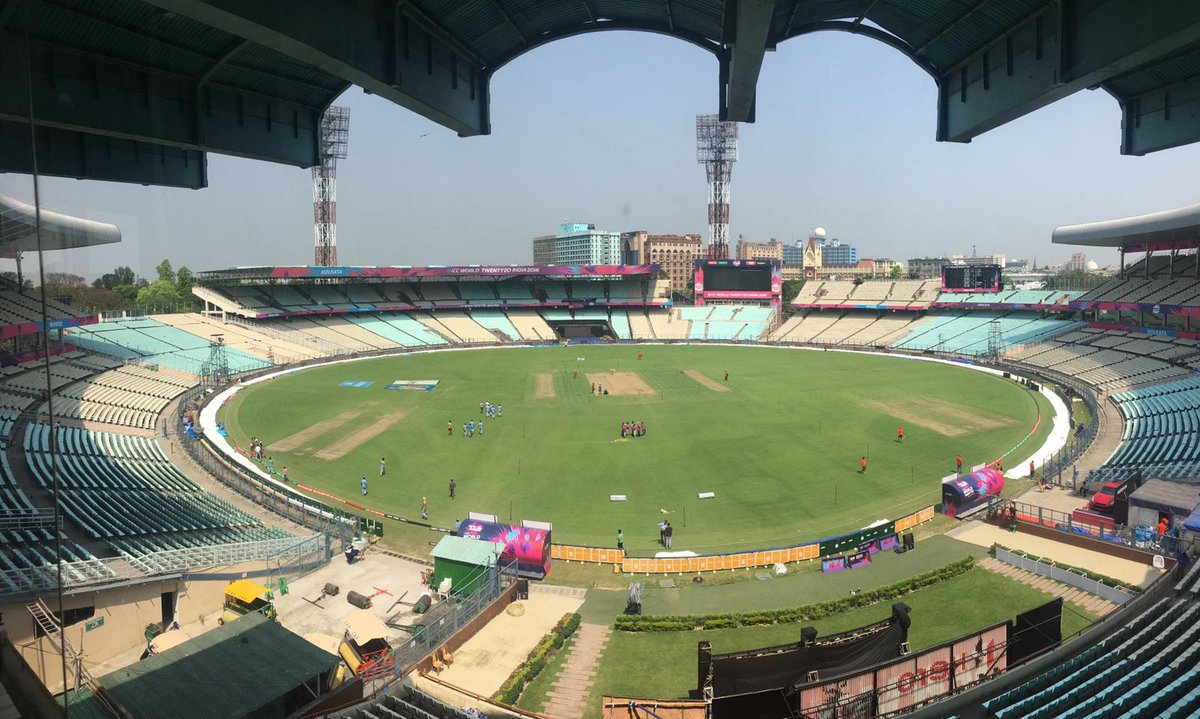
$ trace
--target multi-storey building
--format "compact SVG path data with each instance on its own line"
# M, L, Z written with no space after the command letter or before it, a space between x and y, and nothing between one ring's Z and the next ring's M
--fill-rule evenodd
M540 265L610 265L621 264L621 234L616 232L597 231L594 224L565 223L560 226L558 234L552 237L544 236L534 238L532 243L534 263ZM553 245L553 261L544 261L551 258L550 249Z

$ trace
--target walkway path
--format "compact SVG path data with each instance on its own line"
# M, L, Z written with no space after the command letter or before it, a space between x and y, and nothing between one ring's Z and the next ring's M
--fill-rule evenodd
M611 631L609 625L585 624L580 625L565 663L551 690L547 692L543 713L549 716L573 719L583 715L588 694L593 682L598 663Z
M993 558L989 557L979 562L979 566L1058 597L1081 607L1099 617L1104 617L1119 607L1117 604L1045 577L1017 568Z

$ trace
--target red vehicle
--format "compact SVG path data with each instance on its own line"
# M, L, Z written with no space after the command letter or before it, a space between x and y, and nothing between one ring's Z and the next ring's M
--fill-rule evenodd
M1103 485L1101 489L1091 498L1088 507L1091 511L1107 514L1112 514L1114 510L1114 506L1117 495L1121 487L1121 483L1117 482L1110 482Z

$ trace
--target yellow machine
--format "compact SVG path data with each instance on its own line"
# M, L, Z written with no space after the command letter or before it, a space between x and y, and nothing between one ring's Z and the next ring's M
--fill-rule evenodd
M265 587L249 580L242 579L232 583L224 591L224 609L222 615L218 620L218 624L223 624L251 612L259 612L264 614L268 619L275 620L278 615L273 605L271 592Z
M395 661L392 649L387 640L388 631L382 620L367 610L356 610L347 616L343 621L345 633L338 652L352 673L367 681L386 675L393 670Z

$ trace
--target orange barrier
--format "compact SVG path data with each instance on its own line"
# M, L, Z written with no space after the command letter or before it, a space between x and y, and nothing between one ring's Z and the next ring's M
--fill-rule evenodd
M934 515L934 508L930 506L906 517L898 519L895 524L895 531L898 533L905 531L917 525L933 519Z
M566 545L551 545L551 557L555 560L573 561L604 564L619 564L624 557L624 550L592 547L582 547Z
M791 547L732 554L666 558L652 557L629 557L622 550L564 545L552 545L551 552L552 559L558 560L617 565L623 573L660 574L676 574L732 570L772 566L776 564L787 564L820 558L820 543L813 543ZM934 508L931 506L896 520L895 531L899 533L934 518Z

